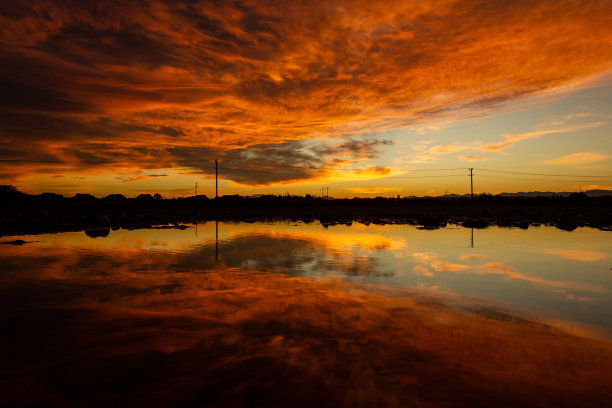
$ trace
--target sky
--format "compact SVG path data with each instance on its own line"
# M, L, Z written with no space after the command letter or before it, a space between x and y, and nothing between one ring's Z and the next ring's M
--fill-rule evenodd
M97 195L159 193L166 197L193 195L196 182L199 194L214 196L214 159L219 163L219 194L321 194L321 187L330 187L331 197L464 194L470 191L469 167L474 169L474 192L564 191L612 188L612 0L548 0L316 1L195 1L126 0L121 2L5 0L0 3L0 184L11 184L28 193L56 192L68 196L78 192Z

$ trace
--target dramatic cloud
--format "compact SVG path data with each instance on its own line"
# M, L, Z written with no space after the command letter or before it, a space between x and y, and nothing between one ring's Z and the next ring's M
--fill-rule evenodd
M340 167L346 163L359 163L364 159L375 157L381 147L390 144L385 140L376 140L362 141L352 139L342 143L317 143L310 146L305 141L291 141L275 144L259 144L246 148L237 148L224 150L216 148L184 147L175 147L167 150L179 166L197 169L204 174L214 174L213 162L216 157L221 161L220 168L224 177L246 185L263 185L273 183L284 183L321 177L344 177L363 178L386 175L391 171L387 168L373 167L352 170Z
M312 167L342 168L376 156L368 147L371 141L384 150L375 133L417 123L442 115L471 116L516 98L576 82L612 69L611 2L566 0L507 1L459 0L369 2L358 0L331 2L296 1L282 4L270 1L244 1L240 2L131 0L118 3L86 1L4 1L0 7L0 172L10 179L46 172L113 172L120 174L148 170L185 167L210 175L210 160L227 159L227 178L243 184L265 184L317 178L326 173ZM523 139L547 134L509 135L502 142L485 145L485 150L500 151ZM440 146L430 154L452 153L464 148Z

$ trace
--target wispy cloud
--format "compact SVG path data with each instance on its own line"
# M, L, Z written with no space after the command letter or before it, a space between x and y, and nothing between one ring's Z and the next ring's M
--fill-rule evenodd
M451 144L447 145L440 145L434 146L432 147L428 150L430 154L440 155L441 154L448 154L453 153L467 149L467 148L468 147L455 144Z
M430 264L431 268L437 271L447 271L454 272L462 270L469 268L470 267L466 265L453 263L445 261L435 261Z
M513 146L517 143L521 141L540 138L542 136L552 134L565 133L574 132L604 125L600 122L593 122L595 123L590 123L574 125L552 129L544 130L540 130L510 135L503 135L503 140L499 142L488 143L482 144L479 148L479 150L495 152L507 149Z
M444 145L437 145L429 146L433 141L421 141L412 145L412 149L418 153L405 156L398 159L398 162L409 164L419 164L432 163L438 161L438 156L450 154L468 149L469 147L455 143ZM468 158L472 156L464 156Z
M593 251L589 251L577 249L545 249L540 252L547 254L556 255L562 258L566 259L579 261L586 262L590 262L604 260L608 258L608 254L600 252Z
M506 277L507 279L524 281L544 287L565 291L574 290L598 293L605 293L609 290L603 285L569 281L550 280L537 276L527 275L510 266L505 265L500 262L487 262L483 264L472 266L440 260L436 253L411 253L410 256L421 265L417 270L421 275L430 269L440 272L451 272L482 275L500 275ZM584 251L560 251L552 250L548 253L566 257L568 259L573 259L585 261L597 260L601 260L601 255L595 252L591 253ZM460 260L465 261L469 261L487 257L480 254L464 255L460 256Z
M611 156L598 153L586 152L581 152L558 157L538 162L541 164L552 165L576 165L592 163L603 161L611 158Z
M485 158L477 156L469 155L461 155L463 156L459 156L456 158L462 161L475 162L487 160Z
M487 257L487 255L481 254L468 254L466 255L462 255L458 258L461 260L464 261L470 261L476 259L482 259Z
M167 177L169 175L165 174L138 174L140 175L123 176L119 176L115 178L124 182L133 182L140 181L148 179L155 178Z
M567 290L575 290L599 293L605 293L609 290L603 285L569 281L559 281L551 280L535 276L526 275L518 271L514 268L497 262L490 262L482 266L481 266L477 273L484 274L498 274L503 275L510 279L525 281L535 284L558 289Z

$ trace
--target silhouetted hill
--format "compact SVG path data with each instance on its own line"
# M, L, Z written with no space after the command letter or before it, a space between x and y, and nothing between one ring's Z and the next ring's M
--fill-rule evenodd
M602 190L596 189L598 190L590 190L586 191L586 194L590 197L598 197L611 196L612 198L612 190Z

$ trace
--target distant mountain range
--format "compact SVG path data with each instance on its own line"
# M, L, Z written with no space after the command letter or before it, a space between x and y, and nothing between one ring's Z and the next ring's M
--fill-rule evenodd
M553 192L532 191L528 192L506 193L497 194L493 196L508 197L547 197L558 196L567 197L577 192ZM596 189L582 192L589 197L597 197L612 196L612 190L606 190ZM460 194L449 194L445 196L437 196L438 198L442 198L446 197L453 198L468 197L471 195L469 194L458 195ZM409 196L406 198L418 198L420 197L414 196ZM425 196L428 197L433 197L431 196ZM480 194L475 194L476 196Z
M545 192L535 191L533 192L504 193L498 194L501 196L524 196L528 197L545 196L560 195L566 197L576 192ZM595 190L588 190L583 192L588 196L593 197L612 196L612 190L602 190L599 189Z

